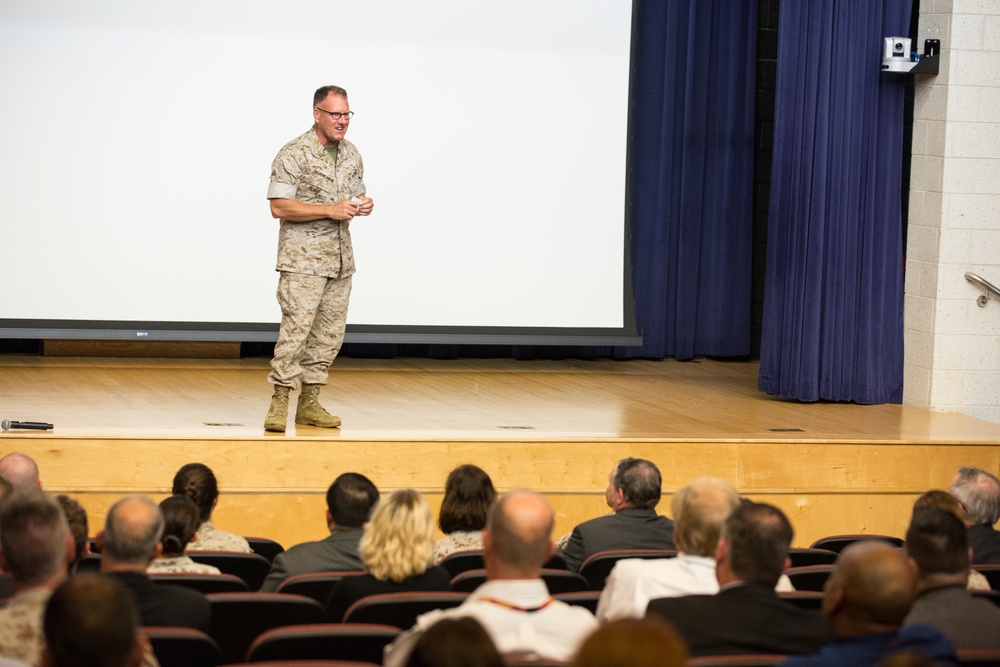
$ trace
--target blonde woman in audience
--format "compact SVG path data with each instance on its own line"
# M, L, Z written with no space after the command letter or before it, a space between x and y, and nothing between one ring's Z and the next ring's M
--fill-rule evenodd
M185 554L186 547L195 538L200 521L199 509L189 497L181 495L174 495L162 501L159 506L164 518L164 531L160 541L162 548L161 556L154 559L147 568L147 573L155 574L176 573L209 574L220 574L220 570L214 566L198 563Z
M427 502L420 493L412 489L402 489L394 492L375 506L369 520L365 525L359 548L366 573L360 576L345 577L332 590L326 604L330 621L339 622L352 604L366 596L383 593L418 591L450 591L450 577L448 571L437 565L429 566L433 544L433 517Z
M471 464L464 464L451 471L446 481L445 492L438 519L438 525L445 536L434 545L433 562L438 564L448 555L457 551L482 549L482 534L489 511L498 496L488 474L480 468Z
M252 549L245 538L215 528L211 518L219 498L218 482L211 469L200 463L189 463L180 468L174 477L172 491L173 495L187 495L199 509L200 521L197 538L187 547L191 550L223 551L251 553Z

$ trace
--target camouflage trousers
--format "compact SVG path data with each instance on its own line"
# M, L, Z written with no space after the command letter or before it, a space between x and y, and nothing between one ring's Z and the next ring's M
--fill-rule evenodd
M338 354L343 342L352 281L351 277L341 279L282 272L279 279L277 298L282 311L282 320L268 379L270 383L295 389L300 383L326 385L328 368Z

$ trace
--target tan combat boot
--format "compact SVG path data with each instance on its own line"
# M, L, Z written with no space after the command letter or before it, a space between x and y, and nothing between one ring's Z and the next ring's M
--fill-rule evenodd
M320 390L320 385L314 384L304 384L298 399L295 418L295 424L309 425L326 428L333 428L341 425L341 419L327 412L318 402L318 397Z
M289 388L283 386L275 385L270 406L265 420L264 427L266 431L283 432L286 430L286 424L289 395Z

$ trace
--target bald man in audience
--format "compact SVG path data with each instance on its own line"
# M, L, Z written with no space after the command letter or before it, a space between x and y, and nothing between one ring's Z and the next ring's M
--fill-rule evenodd
M833 628L836 639L813 655L792 657L781 663L782 667L839 667L845 665L874 667L891 654L903 651L910 651L939 665L958 665L953 646L942 633L927 624L901 627L914 601L917 588L917 572L899 550L883 542L872 540L853 544L842 552L825 587L823 609Z
M985 470L973 467L961 467L950 484L949 491L961 504L965 513L965 521L973 564L1000 564L1000 532L993 527L1000 519L1000 479Z
M969 569L969 551L965 525L949 511L937 508L915 509L906 537L906 552L918 568L918 594L911 610L905 620L903 625L928 624L940 630L952 643L957 650L1000 650L1000 609L990 601L974 597L966 588Z
M164 529L164 520L159 506L146 496L132 494L116 502L108 512L103 531L96 536L101 554L101 572L112 576L129 590L138 608L142 624L146 626L173 626L190 627L207 633L210 628L210 606L204 595L193 589L162 583L154 583L145 572L149 563L162 553L161 537Z
M118 667L136 667L143 664L156 664L149 655L148 642L140 633L140 622L138 612L127 590L112 578L100 574L86 573L76 576L62 584L53 594L45 611L43 624L46 641L43 664L47 667L76 667L85 666Z
M692 656L739 654L795 654L815 651L833 638L829 626L818 612L799 608L779 598L774 589L788 562L788 552L793 536L791 524L781 510L769 504L746 502L735 508L725 520L715 556L715 573L719 586L717 594L653 599L648 605L647 614L660 614L674 625L687 642Z
M30 456L20 452L12 452L0 458L0 476L7 480L15 490L41 489L42 485L37 464Z
M618 562L608 577L598 603L597 616L602 622L622 618L643 618L650 599L697 594L714 594L720 589L716 576L715 554L724 521L740 501L738 493L725 479L705 476L695 479L674 494L671 507L674 519L673 538L679 552L675 558L651 559L625 559Z
M67 577L67 564L72 560L74 552L72 538L62 509L54 497L38 489L23 491L15 491L0 505L0 567L10 575L13 581L14 595L0 612L0 656L21 660L33 665L39 664L43 644L42 615L53 590Z
M479 587L459 606L451 609L431 611L418 617L414 627L403 633L386 648L383 664L387 667L399 667L406 664L410 653L420 636L437 621L448 618L474 617L490 636L501 655L507 660L533 660L566 662L571 659L580 644L598 625L594 616L583 607L569 605L552 597L540 576L542 567L554 550L551 534L555 515L548 502L537 493L522 490L506 494L492 507L483 536L483 552L487 581Z

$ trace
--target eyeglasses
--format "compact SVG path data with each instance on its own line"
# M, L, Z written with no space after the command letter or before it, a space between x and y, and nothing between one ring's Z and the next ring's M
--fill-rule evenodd
M349 121L354 115L354 111L342 112L333 112L325 110L319 107L315 107L315 109L324 113L330 116L334 120L340 120L341 118L345 118Z

